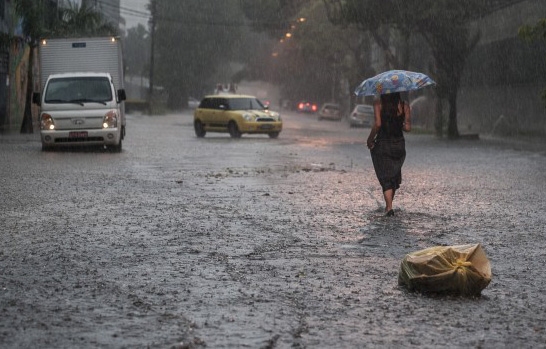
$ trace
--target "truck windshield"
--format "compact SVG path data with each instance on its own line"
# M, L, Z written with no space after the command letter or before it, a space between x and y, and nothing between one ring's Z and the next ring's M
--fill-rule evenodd
M93 102L105 104L113 98L109 80L105 77L68 77L66 78L56 78L49 80L45 94L45 103L82 103Z

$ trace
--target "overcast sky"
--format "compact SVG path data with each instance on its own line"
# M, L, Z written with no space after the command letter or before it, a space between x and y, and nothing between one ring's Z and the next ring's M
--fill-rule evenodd
M136 27L140 23L144 25L147 29L148 24L148 20L147 16L149 13L146 7L150 0L120 0L120 12L121 16L125 18L126 22L126 28Z

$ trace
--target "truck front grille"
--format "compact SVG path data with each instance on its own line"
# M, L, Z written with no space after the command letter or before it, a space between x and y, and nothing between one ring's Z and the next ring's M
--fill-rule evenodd
M104 142L104 138L102 137L77 137L79 138L74 137L70 138L71 137L68 137L64 138L59 138L55 139L55 143L62 143L91 142Z

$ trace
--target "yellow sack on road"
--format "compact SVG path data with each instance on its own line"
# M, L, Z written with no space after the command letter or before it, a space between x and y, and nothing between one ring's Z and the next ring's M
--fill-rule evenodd
M481 291L490 283L492 274L490 263L480 244L471 244L467 245L447 246L437 246L414 252L406 255L401 264L399 275L399 285L404 285L410 290L415 290L423 292L442 293L469 296L480 295Z

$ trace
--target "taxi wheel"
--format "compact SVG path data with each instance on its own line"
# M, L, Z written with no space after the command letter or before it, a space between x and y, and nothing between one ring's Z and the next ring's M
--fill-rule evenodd
M274 139L278 138L279 134L279 132L271 132L273 133L269 133L268 136L273 139Z
M195 133L197 137L201 138L205 136L206 132L204 129L203 125L200 120L196 120L194 123L194 127Z
M240 138L242 134L241 133L238 128L237 124L233 121L230 121L228 125L228 129L229 133L232 138Z

